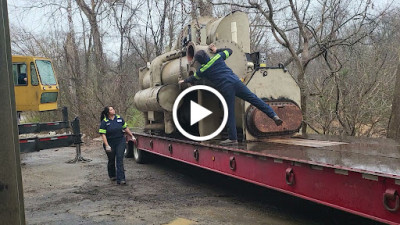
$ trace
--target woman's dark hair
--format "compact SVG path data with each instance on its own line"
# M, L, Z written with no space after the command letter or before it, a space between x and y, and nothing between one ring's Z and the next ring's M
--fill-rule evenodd
M111 106L108 106L104 107L103 111L101 113L100 121L101 121L105 118L107 117L108 119L109 111L109 107Z

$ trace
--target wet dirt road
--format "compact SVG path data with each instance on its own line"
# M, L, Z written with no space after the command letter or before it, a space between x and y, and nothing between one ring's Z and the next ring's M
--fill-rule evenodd
M66 161L74 158L75 148L64 148L40 151L21 155L25 203L26 224L173 224L177 225L192 224L302 224L379 224L373 221L322 206L284 194L216 174L169 160L156 157L151 164L137 164L131 159L124 159L128 185L124 186L119 186L109 181L106 172L106 155L100 148L100 143L89 145L82 148L83 157L93 160L87 163L67 164Z

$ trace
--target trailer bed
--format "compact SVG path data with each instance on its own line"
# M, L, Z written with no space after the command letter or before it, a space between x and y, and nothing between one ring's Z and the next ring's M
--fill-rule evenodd
M306 162L312 164L321 164L325 166L329 166L342 169L359 171L391 177L396 176L400 179L400 146L396 141L389 139L374 139L371 141L354 138L339 139L341 137L332 137L329 141L323 136L314 135L306 139L305 137L291 138L281 138L277 137L263 140L260 142L251 142L238 145L238 148L252 153L270 156L274 155L281 158L290 158L297 161Z
M201 143L179 138L174 138L158 135L152 135L139 131L134 132L137 139L136 149L149 152L253 183L332 207L379 221L391 224L400 224L399 200L400 182L400 146L398 142L388 139L375 139L325 136L312 135L293 138L281 137L275 137L255 142L240 143L236 146L220 146L217 141L210 141Z

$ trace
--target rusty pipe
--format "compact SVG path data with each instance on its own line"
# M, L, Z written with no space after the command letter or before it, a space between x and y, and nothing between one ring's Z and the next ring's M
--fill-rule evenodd
M161 55L155 58L152 62L150 66L150 75L151 73L150 80L150 87L158 86L162 84L161 79L161 75L162 67L164 63L171 60L176 59L182 56L182 51L178 50L174 50Z

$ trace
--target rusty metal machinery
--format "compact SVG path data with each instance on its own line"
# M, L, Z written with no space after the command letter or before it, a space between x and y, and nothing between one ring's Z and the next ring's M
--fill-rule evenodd
M280 117L285 122L280 126L275 125L274 121L270 120L265 114L254 106L250 106L247 110L245 114L246 118L246 126L247 130L252 136L259 137L266 137L271 135L275 135L290 134L296 131L300 128L302 119L302 115L297 104L293 102L289 101L275 101L273 102L267 102Z
M249 22L246 14L238 11L221 18L200 17L197 21L192 21L182 32L171 51L165 53L157 57L145 67L141 68L139 72L139 82L141 90L136 93L134 100L136 108L144 113L146 130L160 130L169 135L176 131L172 118L172 106L175 100L185 85L179 86L178 81L192 75L200 65L196 63L189 63L197 51L205 50L212 58L213 54L207 49L209 44L214 43L217 48L229 48L233 50L233 55L226 60L227 64L233 71L246 85L250 90L269 104L284 121L283 126L278 127L267 116L250 104L237 98L235 108L236 124L243 132L243 139L248 140L255 140L273 135L293 134L299 130L302 119L300 107L300 90L296 82L287 70L282 67L266 67L265 54L255 53L250 53L250 45ZM183 101L194 100L211 111L212 115L200 121L194 127L187 124L180 124L184 127L190 127L191 132L202 136L210 133L220 125L215 121L219 121L223 112L220 104L215 104L218 100L204 90L185 97ZM182 115L179 121L184 123L188 121L187 117L189 108L181 104L179 111ZM198 83L213 86L207 80L203 79Z

